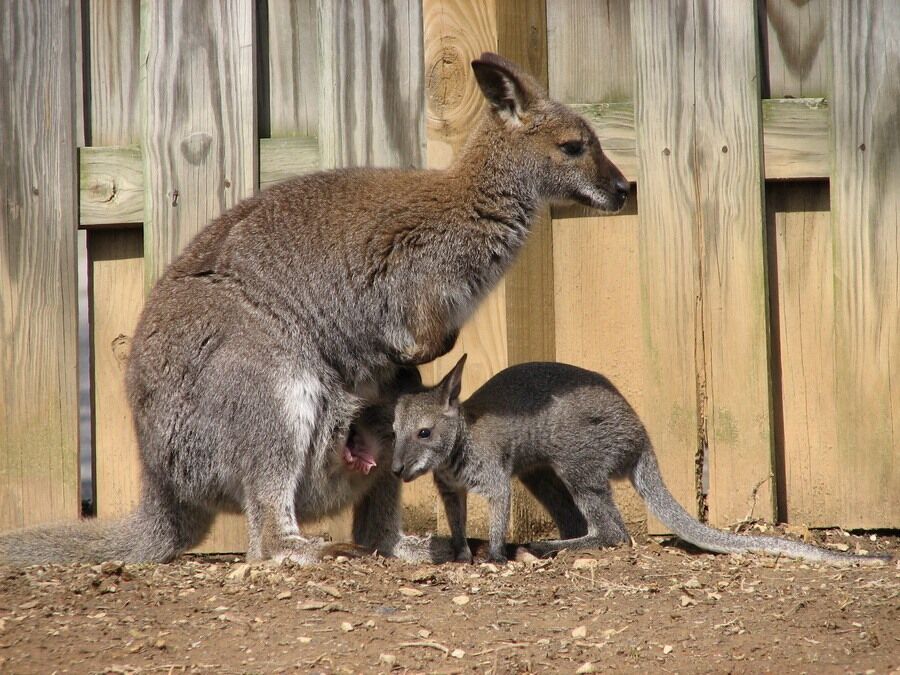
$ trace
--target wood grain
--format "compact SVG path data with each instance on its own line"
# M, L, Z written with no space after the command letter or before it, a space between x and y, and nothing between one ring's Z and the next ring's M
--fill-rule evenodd
M358 3L347 0L320 0L318 4L318 25L320 64L320 111L319 132L321 163L324 168L362 166L423 167L425 162L424 63L422 35L423 18L421 0L387 0L377 3Z
M828 26L828 12L833 0L767 0L759 5L765 12L764 40L765 48L763 54L765 65L764 96L771 98L794 97L792 98L830 97L827 42Z
M831 155L829 149L831 117L827 102L823 99L801 99L768 99L762 101L762 112L765 176L767 180L819 178L827 177L831 169Z
M781 447L782 459L779 517L785 521L818 527L842 524L848 500L852 503L848 482L843 478L837 439L836 417L833 250L830 223L828 186L824 183L792 185L780 183L771 185L767 192L768 229L773 239L774 259L771 268L773 291L773 314L777 328L773 327L780 380Z
M752 4L723 1L698 3L695 75L696 133L694 149L697 213L701 227L699 242L706 402L703 411L707 421L709 484L708 505L710 522L717 525L731 524L749 516L771 520L775 517L772 434L765 235L762 196L763 186L757 28Z
M318 105L319 75L318 70L316 0L268 0L269 104L270 130L272 136L301 136L316 137L318 130Z
M772 518L774 512L771 433L764 246L760 172L759 93L757 89L755 22L751 5L724 2L660 4L636 0L631 6L637 89L636 120L641 189L659 198L645 201L641 214L641 267L646 374L646 409L659 412L645 421L660 452L662 469L676 497L685 505L708 509L709 521L720 526L748 516Z
M900 519L900 381L900 166L900 4L890 0L833 3L831 9L833 162L831 185L832 228L834 249L835 385L837 393L837 432L844 501L842 523L847 527L894 527Z
M81 227L98 226L117 226L142 223L144 218L144 184L142 151L139 145L113 145L104 147L84 147L79 150L80 223ZM104 108L94 97L93 104Z
M189 241L207 222L255 191L258 165L256 127L254 6L252 0L183 0L175 2L145 2L142 6L141 64L147 110L143 141L146 183L144 237L146 288L152 284ZM246 538L244 518L236 515L221 515L200 550L244 551Z
M126 230L94 230L88 232L89 282L92 302L90 319L91 335L92 393L94 459L95 511L98 517L117 517L131 511L140 498L140 458L125 390L125 373L131 340L143 303L143 239L141 229Z
M320 168L318 144L315 138L300 136L279 138L260 139L259 144L260 178L260 185L263 189L288 178L315 171Z
M77 517L80 511L78 464L76 238L78 197L76 163L78 101L75 90L78 64L76 33L79 22L79 3L68 1L49 3L26 1L0 4L0 100L0 145L3 149L0 165L0 357L3 375L0 387L0 530Z
M639 229L637 195L631 195L625 214L614 217L599 217L583 207L556 210L553 228L556 305L556 360L581 366L605 374L629 401L642 418L648 418L652 411L646 410L643 401L643 381L641 364L644 357L641 339L641 290L639 268ZM627 482L614 484L614 496L631 534L646 531L646 510L643 502Z
M549 77L554 97L568 103L615 103L632 101L634 76L631 42L629 2L620 0L552 0L547 3L548 46L552 57L549 61Z
M87 233L91 357L91 395L93 440L95 513L104 518L119 517L132 510L140 495L140 458L124 384L124 375L130 341L143 303L143 237L140 229L124 229L126 224L143 222L144 190L140 117L140 0L125 2L103 0L89 4L91 84L91 142L100 147L84 148L80 152L82 220L117 229Z

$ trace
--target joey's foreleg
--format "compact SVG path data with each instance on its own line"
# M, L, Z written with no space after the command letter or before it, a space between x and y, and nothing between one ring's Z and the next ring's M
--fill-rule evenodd
M505 543L510 514L510 486L507 480L503 489L488 498L490 514L489 535L489 560L496 562L506 562L505 549Z
M465 491L454 488L434 473L434 481L443 502L451 534L451 544L456 562L471 562L473 557L466 538L467 501L467 495Z

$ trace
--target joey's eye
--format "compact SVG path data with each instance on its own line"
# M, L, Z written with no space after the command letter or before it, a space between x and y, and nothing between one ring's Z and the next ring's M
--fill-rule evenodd
M431 430L426 428L423 428L419 430L417 434L418 438L422 439L426 439L430 437L431 435Z
M579 157L584 154L586 148L584 143L579 140L574 140L559 144L559 147L564 154L570 157Z

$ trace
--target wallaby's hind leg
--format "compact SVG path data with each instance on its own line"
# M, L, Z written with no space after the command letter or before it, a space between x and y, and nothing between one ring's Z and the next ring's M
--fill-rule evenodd
M570 492L563 482L550 467L541 467L518 476L520 480L548 512L555 523L561 539L572 539L586 535L588 530L587 521L575 503Z
M608 481L602 486L592 485L588 486L580 485L573 486L574 502L587 520L587 535L575 538L532 542L528 547L540 555L546 555L564 549L599 548L614 546L629 541L629 535L619 512L613 501Z

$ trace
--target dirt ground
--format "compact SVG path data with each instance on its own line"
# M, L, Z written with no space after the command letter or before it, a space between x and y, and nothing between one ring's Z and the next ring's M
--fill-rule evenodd
M185 557L170 565L37 566L24 570L0 569L0 673L72 673L473 672L494 673L559 672L900 673L900 562L870 567L836 568L762 556L743 557L710 555L651 540L632 547L600 551L565 552L554 560L525 559L502 566L479 564L416 565L375 557L327 560L311 567L246 565L239 556ZM812 535L814 540L834 548L900 554L900 537L831 531Z

